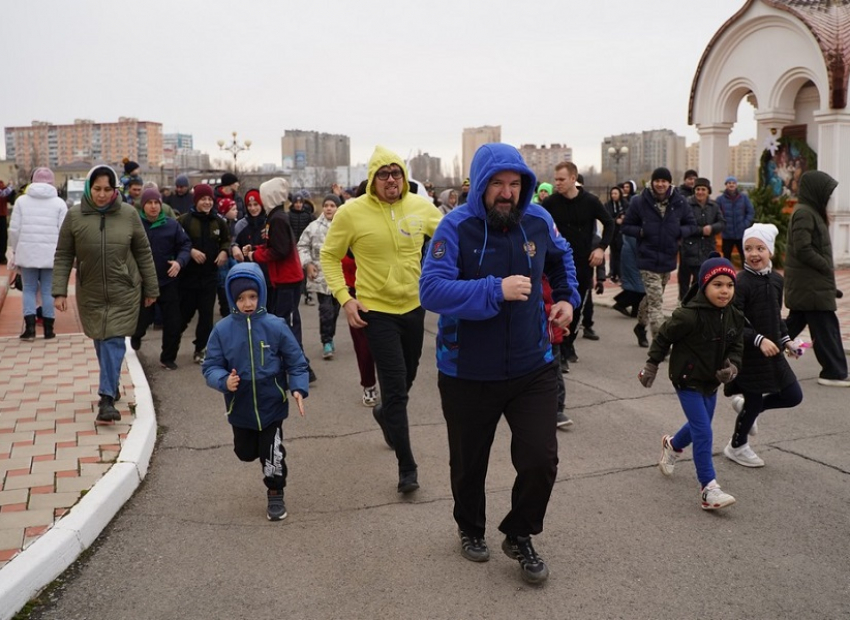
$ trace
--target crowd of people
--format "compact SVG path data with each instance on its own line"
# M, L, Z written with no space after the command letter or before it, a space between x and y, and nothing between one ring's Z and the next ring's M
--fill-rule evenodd
M786 358L800 356L799 333L808 325L824 386L850 387L836 313L836 288L825 208L837 183L823 172L805 172L789 229L785 279L772 268L777 227L756 222L753 207L732 176L714 200L710 181L689 170L677 188L668 169L655 169L644 189L630 180L610 189L605 203L586 189L575 165L564 161L553 169L553 183L539 182L514 146L488 143L476 151L468 180L439 194L426 185L431 201L414 190L404 160L379 146L369 161L368 177L356 188L331 187L317 208L309 191L293 191L285 177L275 177L241 195L239 178L228 172L217 186L190 183L186 175L177 176L173 193L143 181L137 163L125 160L122 177L111 166L97 165L87 174L82 202L70 208L58 197L51 170L38 167L14 205L9 228L10 259L23 278L24 340L35 340L39 303L45 339L54 338L55 310L66 311L71 270L76 268L76 297L84 333L92 339L100 367L96 423L110 424L122 418L116 406L126 339L137 350L153 324L161 330L160 366L175 371L182 335L195 319L192 360L200 365L207 384L223 394L238 459L261 462L269 521L285 519L286 456L283 429L291 398L301 415L316 374L304 350L300 304L317 305L322 359L334 359L339 314L347 321L359 370L362 404L369 408L397 462L397 492L407 495L420 489L407 406L422 354L426 309L439 315L436 343L437 386L448 435L451 485L461 555L474 562L487 562L485 478L496 427L504 415L513 437L510 457L516 472L509 513L499 523L504 554L519 563L523 580L544 582L550 571L531 541L541 530L558 467L557 431L575 423L565 414L565 376L577 360L576 339L600 340L593 328L593 293L602 294L607 278L621 286L613 309L634 320L637 344L649 350L639 381L651 388L664 360L687 422L675 434L662 436L661 473L671 476L684 448L692 444L702 509L717 510L736 501L718 485L712 462L712 421L721 385L738 418L723 454L745 468L765 465L749 444L763 410L798 406L804 395ZM662 311L664 289L677 269L680 305L668 319ZM736 249L743 268L737 271L730 260ZM720 234L724 258L714 251ZM790 313L783 319L783 294Z

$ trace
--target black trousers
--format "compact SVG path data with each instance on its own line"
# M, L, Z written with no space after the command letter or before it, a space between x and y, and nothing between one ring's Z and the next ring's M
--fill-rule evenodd
M848 375L847 359L845 355L840 330L840 325L835 311L803 311L791 310L786 319L786 325L790 336L793 340L808 325L811 336L814 354L822 369L819 376L825 379L846 379Z
M339 303L333 295L317 293L319 318L320 324L320 336L322 344L332 342L335 336L337 320L340 312L340 307Z
M582 319L583 308L587 300L589 292L593 289L593 269L588 265L585 266L576 268L576 273L578 284L578 290L580 297L580 302L578 307L574 308L573 319L569 327L570 333L564 337L562 348L568 350L574 347L574 343L576 339L579 325Z
M372 311L360 315L367 324L365 330L370 349L376 366L381 395L382 412L386 427L395 448L400 473L406 473L417 469L410 442L408 414L409 391L415 379L423 346L425 309L420 306L410 312L398 315Z
M497 426L503 414L511 430L511 460L517 474L513 485L510 510L497 528L506 535L517 536L533 535L542 532L544 518L557 473L558 457L556 429L557 386L558 364L554 363L520 378L497 381L473 381L460 379L439 373L438 384L449 439L451 487L454 499L454 518L460 529L472 536L484 536L486 528L486 503L485 484L490 452Z
M723 239L722 241L722 251L723 257L731 261L733 249L737 247L741 261L742 266L744 262L743 239Z
M678 300L682 301L693 283L697 281L700 268L699 266L690 266L684 263L680 257L677 275L678 283Z
M160 287L160 295L155 303L148 307L144 307L144 300L141 305L137 327L133 337L140 339L144 337L149 326L155 319L157 308L159 308L162 322L162 342L160 362L174 362L178 354L183 324L180 305L179 289L177 283L171 283Z
M272 308L271 312L277 316L284 319L290 328L298 343L303 349L301 320L299 306L301 295L301 290L302 282L290 284L280 284L275 286L274 306Z
M0 264L7 264L6 254L8 242L8 220L7 216L0 216Z
M241 461L252 462L259 458L263 474L263 480L266 487L271 490L281 490L285 487L288 470L285 461L286 453L283 443L282 426L283 420L280 420L261 430L249 429L233 426L234 446L234 452Z
M180 302L179 302L182 321L181 332L185 330L197 311L198 317L195 333L194 348L196 352L204 350L213 327L214 313L217 291L217 284L214 280L205 286L193 287L188 287L181 285L179 292Z

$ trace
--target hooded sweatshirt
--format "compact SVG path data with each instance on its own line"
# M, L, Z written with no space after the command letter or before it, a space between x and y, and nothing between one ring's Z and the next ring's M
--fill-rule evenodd
M18 198L13 209L9 231L9 246L15 251L15 264L20 267L27 268L49 269L53 267L55 253L60 228L68 211L65 201L59 198L55 187L45 183L33 183L28 186L27 193Z
M420 289L423 308L439 313L437 344L437 366L442 373L462 379L488 381L515 378L534 371L554 361L550 343L548 317L544 310L542 275L547 274L555 302L568 301L574 308L578 306L579 298L572 250L558 232L550 215L541 206L530 204L537 180L515 147L504 144L488 144L478 149L471 165L471 187L467 203L448 214L437 229L423 267ZM523 180L518 205L522 214L518 225L501 230L494 229L487 222L483 198L490 178L499 171L519 172ZM502 278L517 274L531 277L532 290L527 301L505 301L502 292Z
M418 282L421 271L422 248L426 237L432 237L442 215L432 203L420 196L411 194L408 182L409 176L402 158L379 145L370 159L367 190L363 196L346 203L337 211L321 251L321 262L329 289L343 307L352 298L344 279L341 262L350 247L357 263L357 298L367 309L392 314L405 314L420 306ZM378 169L393 164L398 165L403 171L400 199L391 204L381 201L375 193L374 180Z
M260 187L261 202L267 214L266 231L267 244L254 249L253 260L267 265L270 281L275 286L299 283L305 278L296 245L297 241L290 224L289 216L285 210L285 203L288 195L289 185L285 179L278 177L265 182Z
M255 430L262 430L277 421L288 417L288 399L285 390L298 391L306 398L309 392L307 363L299 346L286 322L266 311L267 291L263 274L258 265L250 263L240 263L231 269L226 280L225 289L231 314L216 323L208 341L206 355L202 368L207 385L223 393L228 420L233 426ZM243 314L238 309L231 293L230 284L235 278L249 278L255 282L258 293L258 309L250 315ZM241 379L238 388L234 393L227 390L226 381L232 369L236 369Z

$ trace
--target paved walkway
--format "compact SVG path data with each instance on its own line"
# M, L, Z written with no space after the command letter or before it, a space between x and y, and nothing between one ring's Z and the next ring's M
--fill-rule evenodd
M9 590L33 593L61 573L99 534L144 477L155 438L156 424L149 387L134 352L128 350L122 374L122 397L118 405L124 419L118 425L103 427L93 424L97 398L98 366L91 342L82 334L73 299L66 314L57 313L57 339L45 342L39 325L39 338L29 343L17 338L23 327L20 292L9 289L4 266L0 266L0 409L0 603ZM838 286L849 294L839 301L839 317L846 350L850 348L850 269L837 272ZM594 298L600 308L611 305L619 287L609 283L604 294ZM665 294L665 309L670 313L676 306L675 274Z

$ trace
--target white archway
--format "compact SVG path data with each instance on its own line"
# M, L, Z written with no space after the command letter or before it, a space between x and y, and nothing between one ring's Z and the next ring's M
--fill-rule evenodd
M791 0L749 0L714 36L704 53L696 72L691 93L689 122L695 126L700 136L700 173L711 180L713 187L721 189L729 167L729 135L736 121L740 101L747 96L756 109L757 140L760 145L789 125L805 125L808 144L818 153L818 168L840 180L831 207L835 213L831 230L837 263L850 264L850 112L846 105L847 78L845 68L831 55L833 66L828 66L824 55L834 31L823 28L823 12L807 22L804 11L814 10L792 4ZM843 12L833 17L837 20L846 17ZM836 49L843 49L840 41Z

